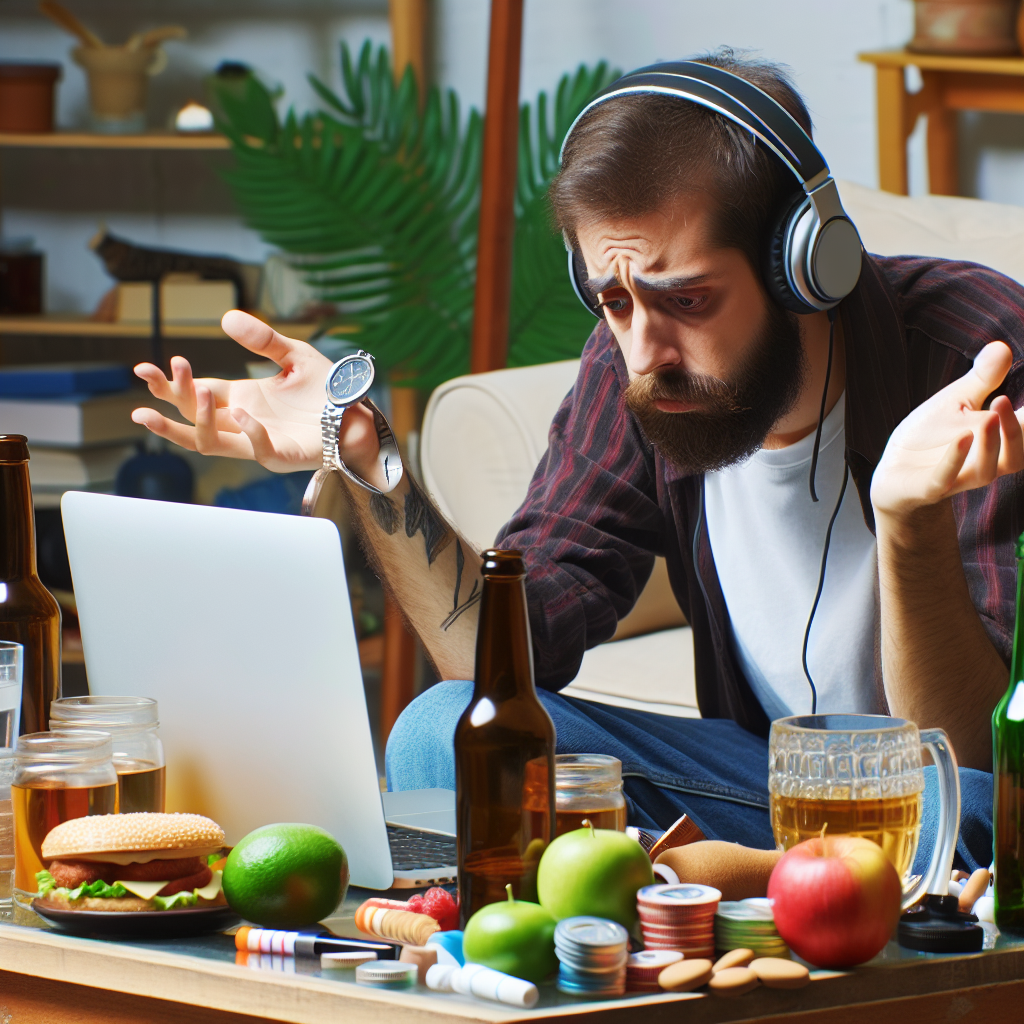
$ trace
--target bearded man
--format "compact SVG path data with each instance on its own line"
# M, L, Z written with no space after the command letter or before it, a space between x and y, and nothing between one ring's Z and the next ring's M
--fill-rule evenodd
M524 552L537 684L557 729L559 752L609 753L622 760L630 823L664 829L685 811L708 837L774 847L767 807L767 734L772 719L808 711L889 714L946 730L959 757L964 806L957 864L972 869L991 861L991 712L1005 687L1015 612L1014 540L1022 530L1024 443L1018 412L1024 388L1024 289L985 267L931 259L863 257L857 286L833 309L780 302L765 251L794 204L794 175L771 149L717 111L656 92L638 91L593 105L571 131L551 194L555 220L578 257L583 292L604 317L586 344L577 381L553 420L548 449L522 505L495 542ZM481 559L407 475L383 502L346 483L369 551L443 679L407 707L388 740L387 761L390 788L454 787L453 732L471 696ZM254 458L275 471L320 465L319 417L328 362L314 350L237 311L224 318L225 330L248 349L280 364L283 372L268 381L194 381L184 359L173 360L171 382L152 364L137 368L156 396L174 403L194 428L139 409L134 418L165 438L205 453ZM585 650L609 638L636 601L659 554L666 557L674 593L693 631L700 720L665 717L558 696L578 671ZM758 85L810 133L807 110L780 67L737 59L728 51L701 60ZM340 427L339 452L349 469L384 490L371 413L353 406ZM935 828L934 769L928 769L921 857L928 857Z

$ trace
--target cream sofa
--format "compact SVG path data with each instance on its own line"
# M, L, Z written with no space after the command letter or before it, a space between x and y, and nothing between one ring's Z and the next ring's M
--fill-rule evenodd
M532 474L547 448L547 429L556 410L577 377L578 360L455 378L435 390L426 409L420 444L420 459L424 482L443 512L479 548L487 547L524 498ZM615 638L587 652L577 679L561 692L599 702L680 716L699 717L695 695L692 636L671 593L663 560L658 560L654 574L633 612L621 621ZM840 182L842 199L869 252L887 255L910 253L985 263L1024 284L1024 209L967 199L933 196L912 199Z

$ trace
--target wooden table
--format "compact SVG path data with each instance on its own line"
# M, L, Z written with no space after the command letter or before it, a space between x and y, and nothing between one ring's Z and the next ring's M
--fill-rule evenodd
M920 115L927 115L927 146L930 192L934 194L958 195L958 158L956 110L1024 113L1024 57L962 57L913 53L900 50L859 54L859 59L876 67L879 180L881 190L905 195L908 191L906 144ZM905 84L906 66L916 66L922 74L923 88L915 93L908 93Z
M794 991L759 989L739 999L725 1000L701 993L640 995L605 1001L584 1001L558 993L553 986L543 986L540 1004L531 1011L419 988L396 993L355 984L348 972L320 972L318 962L279 957L268 969L237 961L232 938L219 934L196 939L141 942L110 942L70 937L39 926L0 923L0 1022L13 1024L250 1024L258 1019L309 1024L337 1021L352 1024L437 1024L444 1022L500 1024L523 1021L589 1022L593 1024L694 1024L791 1020L809 1024L931 1024L942 1021L988 1024L1021 1021L1024 1011L1024 941L1012 942L989 931L986 952L959 957L909 953L892 943L872 963L853 972L815 972L810 986ZM337 932L355 934L351 915L367 893L355 891L346 900L342 916L329 922Z

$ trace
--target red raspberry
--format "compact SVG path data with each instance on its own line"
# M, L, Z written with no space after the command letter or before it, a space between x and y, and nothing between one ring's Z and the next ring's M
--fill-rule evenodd
M440 887L431 887L421 898L423 907L418 912L426 914L436 920L440 925L442 930L448 930L457 929L459 924L459 907L453 896L446 890Z
M424 896L421 894L414 894L407 902L407 910L410 912L423 914L428 912L424 908Z

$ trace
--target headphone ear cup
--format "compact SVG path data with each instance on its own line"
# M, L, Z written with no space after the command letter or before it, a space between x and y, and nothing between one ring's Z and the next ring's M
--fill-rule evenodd
M582 255L573 249L568 250L568 270L571 284L576 295L591 314L600 319L604 319L601 308L591 296L589 289L585 283L587 279L587 268Z
M804 209L810 202L805 193L801 190L795 194L790 202L782 208L774 223L766 245L763 260L763 274L764 282L771 298L788 311L800 314L816 312L818 307L810 305L793 290L787 270L787 244Z

